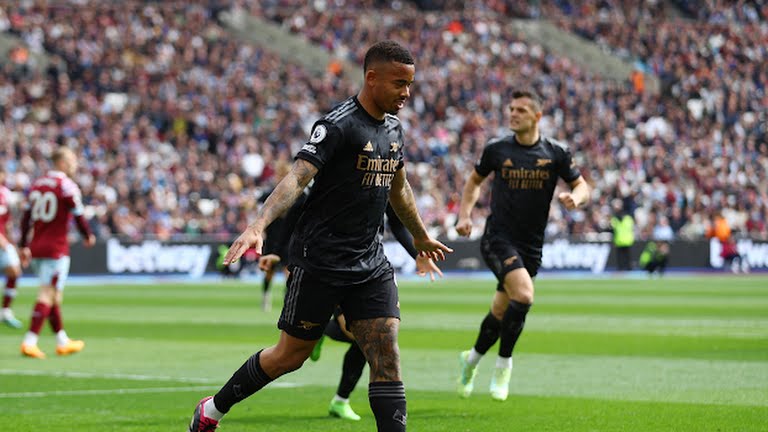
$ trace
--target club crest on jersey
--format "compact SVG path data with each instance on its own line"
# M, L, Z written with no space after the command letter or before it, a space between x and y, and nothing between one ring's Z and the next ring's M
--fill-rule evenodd
M395 142L392 142L390 145L390 151L392 152L396 152L400 146L399 143Z
M538 159L536 163L536 167L543 167L547 166L552 163L551 159Z
M327 134L327 130L325 126L323 125L317 125L312 132L311 136L309 140L310 143L317 143L321 142L325 138Z
M374 150L374 149L371 142L369 140L363 148L363 151L369 152L373 152Z

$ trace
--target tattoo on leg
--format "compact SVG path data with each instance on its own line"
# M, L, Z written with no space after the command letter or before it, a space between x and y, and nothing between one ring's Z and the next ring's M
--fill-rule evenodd
M397 341L397 337L399 326L399 320L395 318L377 318L368 320L360 320L352 322L350 328L360 348L363 352L370 366L371 382L380 381L401 381L400 368L399 349Z

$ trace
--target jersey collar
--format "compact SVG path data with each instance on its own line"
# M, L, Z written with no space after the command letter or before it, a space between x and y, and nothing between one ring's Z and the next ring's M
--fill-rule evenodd
M537 140L534 144L530 145L524 145L519 142L516 137L517 136L513 134L512 139L515 145L525 148L530 149L530 148L534 148L539 145L542 141L542 136L540 133Z
M360 103L356 94L353 98L354 103L358 106L359 110L368 121L378 126L385 124L386 116L385 119L379 120L371 116Z

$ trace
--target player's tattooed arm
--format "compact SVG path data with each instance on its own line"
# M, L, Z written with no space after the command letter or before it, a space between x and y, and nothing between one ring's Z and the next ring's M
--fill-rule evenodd
M380 318L352 321L350 327L356 342L364 354L370 365L371 382L382 381L401 381L400 371L399 350L397 338L399 319L391 318Z
M303 190L307 186L318 170L314 165L302 159L298 159L294 164L292 169L273 191L257 214L255 221L249 225L243 233L233 242L223 260L224 266L238 260L249 248L253 248L260 254L262 250L263 240L263 231L268 225L292 206Z
M312 179L318 173L318 168L309 162L303 159L297 159L293 165L291 170L282 181L278 184L273 192L269 196L257 214L256 219L251 226L261 232L267 226L291 207Z
M389 195L390 203L398 217L415 239L419 239L427 237L427 231L418 213L413 192L407 180L404 167L396 172L394 177Z

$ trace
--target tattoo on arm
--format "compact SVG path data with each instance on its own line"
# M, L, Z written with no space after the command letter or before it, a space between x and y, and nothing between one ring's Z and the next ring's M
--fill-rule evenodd
M407 180L404 169L400 169L396 173L389 196L391 205L398 217L411 234L416 238L423 238L427 236L426 228L417 210L414 194Z
M256 225L259 224L262 229L267 226L291 207L296 200L318 171L317 167L302 159L297 159L291 170L281 182L277 186L267 199L262 207L257 214L256 221L252 224Z
M364 354L370 366L370 382L385 381L400 381L400 359L397 338L399 326L399 320L395 318L374 318L376 319L360 320L352 322L350 328L358 345Z

